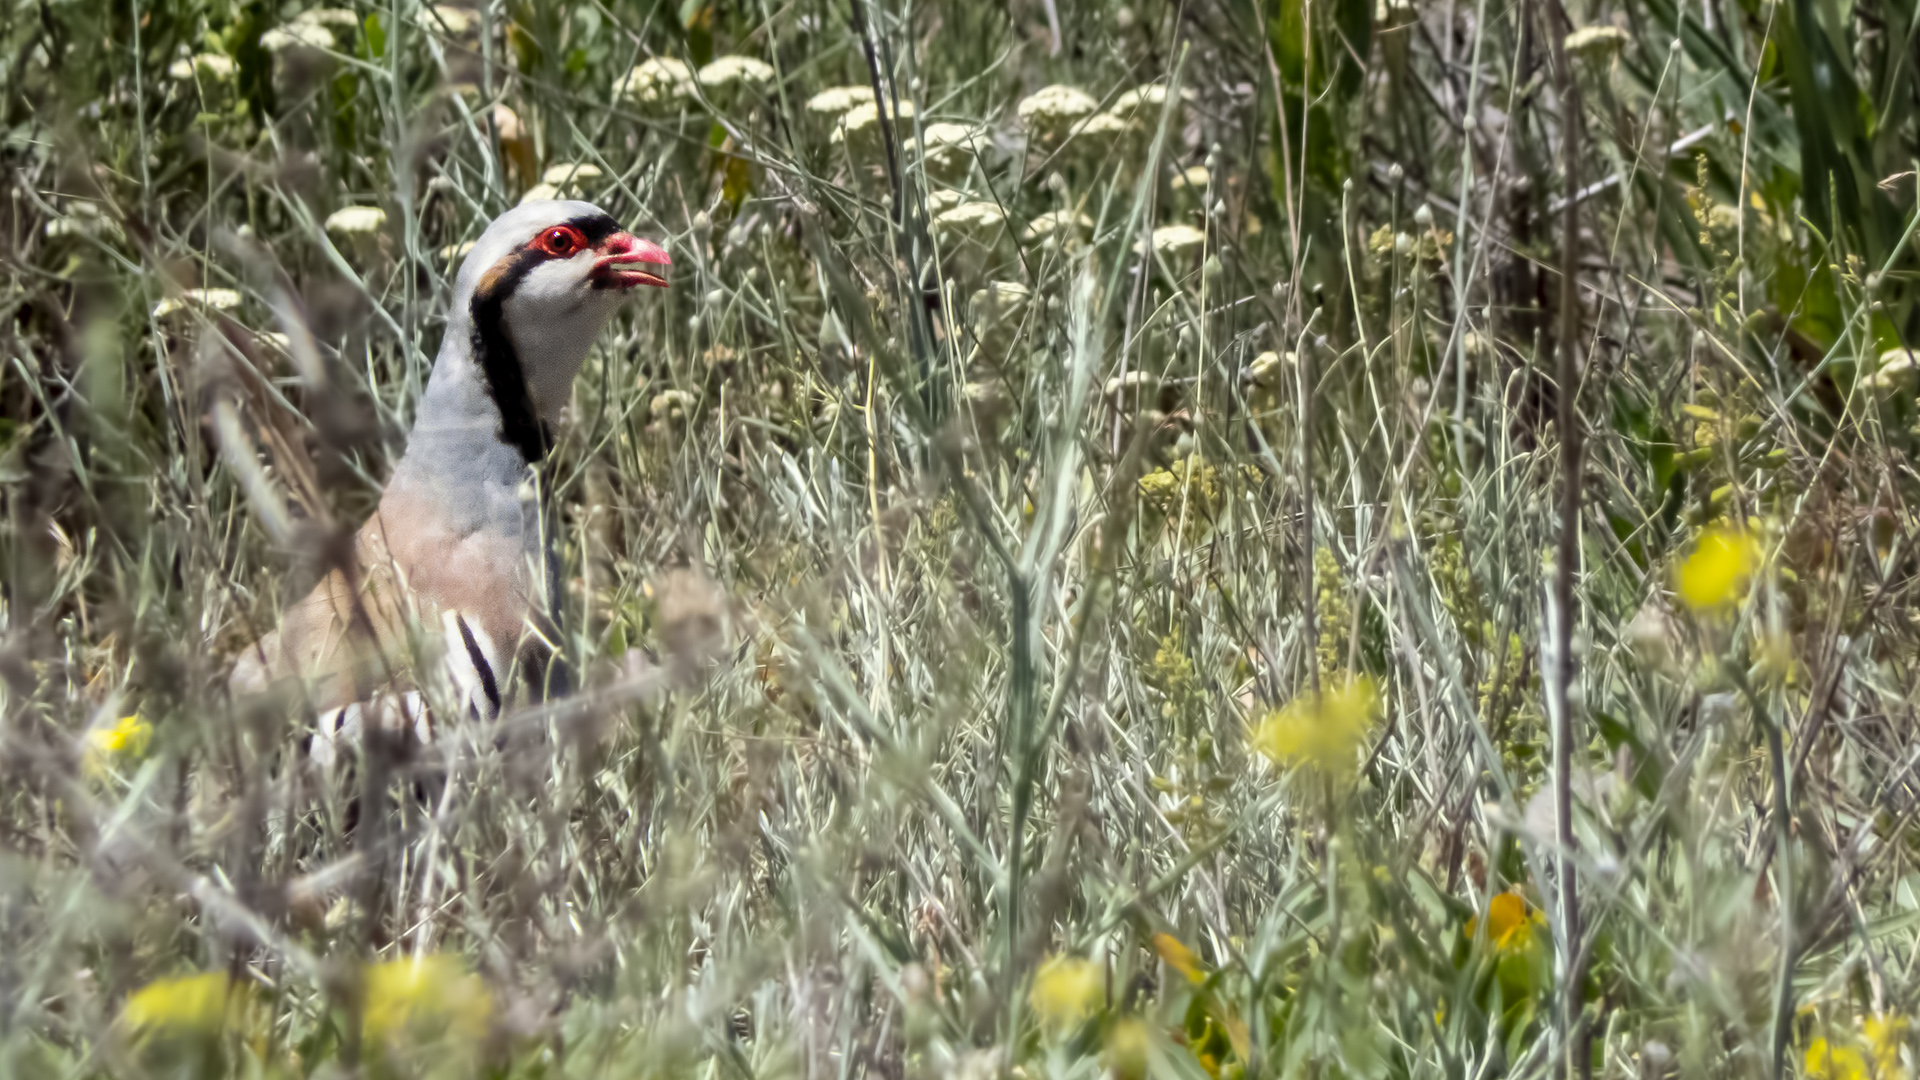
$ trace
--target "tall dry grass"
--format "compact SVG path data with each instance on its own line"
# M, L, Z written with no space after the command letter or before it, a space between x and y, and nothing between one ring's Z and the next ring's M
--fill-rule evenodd
M0 27L5 122L0 399L0 1075L1395 1076L1908 1075L1916 948L1913 554L1915 102L1912 4L1581 2L894 3L281 6L249 2L13 3ZM321 771L303 752L312 718L226 699L229 663L336 554L375 498L427 378L460 245L535 189L586 196L672 251L673 289L630 306L591 356L541 487L559 522L575 698L410 747L382 740Z

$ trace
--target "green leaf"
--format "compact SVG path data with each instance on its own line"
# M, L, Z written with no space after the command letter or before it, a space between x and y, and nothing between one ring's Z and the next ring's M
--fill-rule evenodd
M386 51L387 38L378 13L370 13L364 20L363 28L369 57L376 59L383 57Z

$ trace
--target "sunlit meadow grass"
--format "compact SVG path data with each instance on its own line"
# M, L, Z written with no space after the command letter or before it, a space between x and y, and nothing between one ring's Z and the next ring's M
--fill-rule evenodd
M1916 408L1912 5L1228 1L379 5L14 0L0 26L7 240L0 290L0 1075L1357 1077L1910 1075L1920 933L1914 794ZM225 673L370 511L430 372L454 267L489 219L524 197L588 197L673 254L673 287L630 304L590 357L540 488L561 522L573 699L316 768L304 751L312 717L228 701Z

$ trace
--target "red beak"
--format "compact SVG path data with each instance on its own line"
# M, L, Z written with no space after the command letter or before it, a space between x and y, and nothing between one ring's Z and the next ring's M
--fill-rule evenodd
M663 288L668 286L666 278L639 268L645 265L669 267L672 261L666 251L650 241L622 232L608 237L600 246L601 257L596 260L591 276L596 286L624 289L643 284Z

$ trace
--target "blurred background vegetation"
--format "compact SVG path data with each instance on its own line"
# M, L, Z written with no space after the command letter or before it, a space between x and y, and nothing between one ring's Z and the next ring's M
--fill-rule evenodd
M1915 470L1920 9L1912 0L1125 0L798 0L315 6L259 0L9 0L0 27L0 312L0 1074L1053 1077L1909 1076L1920 973ZM567 649L586 689L570 703L451 731L395 762L311 760L311 718L227 701L225 671L370 511L426 381L462 245L523 197L584 196L673 253L673 288L633 302L589 358L543 484L563 525Z

